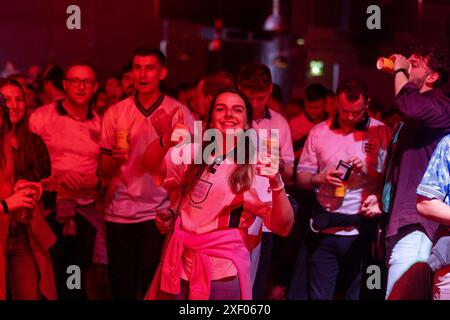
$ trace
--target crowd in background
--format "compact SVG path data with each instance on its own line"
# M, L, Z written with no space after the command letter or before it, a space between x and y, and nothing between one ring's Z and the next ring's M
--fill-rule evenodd
M4 299L205 299L359 299L370 298L409 299L450 299L450 140L450 100L441 89L448 81L448 65L444 56L432 50L415 48L408 57L393 54L394 72L392 83L381 84L392 88L396 96L391 106L383 106L360 78L342 79L335 93L319 83L308 84L301 98L292 99L288 106L282 103L282 88L273 82L269 67L259 63L243 65L236 76L225 70L207 74L194 83L182 83L174 91L163 87L168 67L165 55L158 48L143 46L134 50L130 63L104 81L97 79L95 66L87 61L75 61L64 68L54 65L42 69L35 65L23 74L8 63L0 79L0 297ZM211 163L190 165L174 164L170 157L171 152L185 153L192 157L207 150L207 146L176 142L172 137L179 132L194 133L194 121L202 121L202 130L214 128L227 137L227 130L278 129L277 152L269 155L268 165L234 164L236 145L227 149L219 138L214 141L218 147L210 156ZM375 294L366 287L366 267L374 264L383 269L381 286ZM81 278L69 285L69 266L78 267ZM246 152L256 147L247 142Z

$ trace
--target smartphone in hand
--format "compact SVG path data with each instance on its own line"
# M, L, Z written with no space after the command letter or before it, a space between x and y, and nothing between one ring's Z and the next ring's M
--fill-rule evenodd
M337 177L343 181L348 181L352 172L353 168L353 167L351 164L344 161L340 160L336 170L339 171L339 175Z

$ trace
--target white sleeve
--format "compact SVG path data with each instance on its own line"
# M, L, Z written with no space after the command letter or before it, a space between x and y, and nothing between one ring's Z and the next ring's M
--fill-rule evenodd
M192 163L193 155L197 150L193 144L184 144L180 146L175 146L169 149L164 159L166 167L166 175L161 183L161 184L165 189L170 190L177 187L183 183L184 174L188 168L189 164Z
M319 165L317 156L316 151L317 136L316 135L315 130L311 130L310 134L309 134L302 152L297 170L297 173L306 172L313 173L317 173L319 169Z
M39 135L40 137L42 134L42 129L43 125L42 120L39 113L35 112L33 112L30 117L29 120L29 127L30 131L35 133Z
M107 111L104 116L102 122L101 137L101 141L100 145L101 149L101 152L107 155L111 155L112 153L112 149L115 142L115 121L114 121L112 112Z

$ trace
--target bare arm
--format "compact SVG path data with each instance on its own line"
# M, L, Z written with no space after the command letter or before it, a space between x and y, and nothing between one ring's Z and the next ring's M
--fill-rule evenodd
M312 189L315 187L312 183L312 177L317 174L315 174L307 172L301 172L297 174L297 184L300 188L305 189Z
M331 168L330 169L326 169L318 173L303 172L299 172L297 176L297 183L300 188L307 189L311 189L316 188L325 183L330 184L336 186L342 186L342 181L337 176L340 172L336 170Z
M403 56L398 54L395 54L390 57L394 60L394 70L403 69L408 70L409 68L409 63L406 57ZM395 76L395 96L397 96L399 92L400 92L404 85L406 85L409 81L408 77L402 72L398 72Z
M272 191L272 211L270 221L270 227L273 232L279 235L283 236L287 236L292 228L294 223L294 213L284 188L279 191ZM271 181L272 188L275 189L282 185L281 177L277 174Z
M417 209L420 214L421 215L426 218L445 225L450 225L450 207L443 202L437 199L431 199L421 196L417 196Z
M286 184L290 184L292 182L293 170L293 164L288 163L284 163L282 168L281 171L280 169L283 180Z
M152 175L157 175L163 178L166 176L166 166L164 160L164 158L168 151L170 147L170 139L166 134L162 138L162 146L159 138L153 141L147 148L144 154L143 159L143 165L146 170Z
M409 81L409 80L403 72L397 72L395 76L395 96L399 95L398 94L401 90Z

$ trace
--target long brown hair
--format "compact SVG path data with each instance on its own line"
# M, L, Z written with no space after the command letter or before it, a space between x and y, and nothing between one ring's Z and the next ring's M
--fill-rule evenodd
M238 164L229 177L228 183L233 193L237 194L250 189L253 182L255 172L254 165L249 163L250 155L251 152L254 147L251 141L247 139L245 149L246 155L245 153L246 160L245 164ZM190 164L184 176L182 187L182 194L188 194L197 183L208 166L208 164L203 161L201 164ZM238 95L243 99L247 116L247 122L250 128L251 127L253 116L253 112L251 104L247 97L239 90L232 88L228 88L218 93L213 99L209 108L207 124L205 130L210 128L213 113L216 100L221 94L228 93L232 93ZM210 142L203 142L201 150L200 151L203 159L203 152Z
M14 164L12 151L11 147L10 138L11 125L9 117L9 111L6 106L6 102L2 94L0 92L0 116L1 120L0 131L0 199L3 199L10 195L14 181Z
M23 117L19 121L13 128L13 134L15 134L18 144L17 154L15 158L16 163L15 164L16 168L20 171L29 171L35 169L36 167L34 164L36 160L36 147L33 141L33 135L29 129L29 125L28 118L29 120L28 108L25 104L25 112ZM24 90L20 84L20 83L13 79L0 78L0 92L3 87L9 85L14 86L20 89L22 95L25 103L25 94ZM30 173L34 176L39 175L36 173Z

